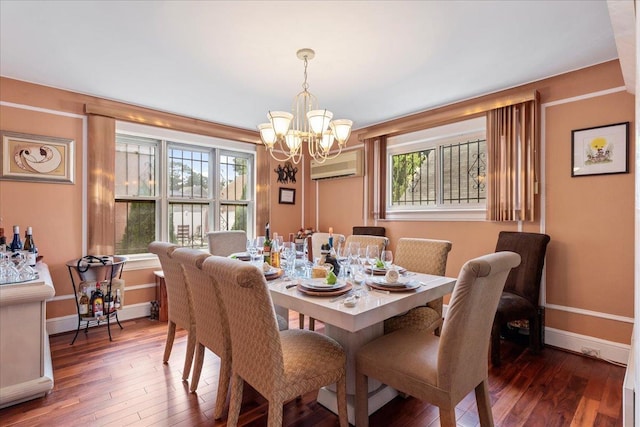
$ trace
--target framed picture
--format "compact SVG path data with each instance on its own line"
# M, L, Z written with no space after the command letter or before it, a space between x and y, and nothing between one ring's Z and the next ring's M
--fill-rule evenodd
M0 152L0 179L60 183L74 183L74 141L70 139L26 134L4 131L0 131L2 148Z
M289 188L282 188L282 186L279 190L279 203L282 204L295 204L295 189Z
M629 173L629 122L621 123L572 131L572 168L571 177L605 174Z

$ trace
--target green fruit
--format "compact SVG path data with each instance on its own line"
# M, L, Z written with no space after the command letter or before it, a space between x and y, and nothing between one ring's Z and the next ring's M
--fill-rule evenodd
M336 284L337 280L337 279L336 275L332 272L329 272L327 277L326 279L326 283L331 285Z

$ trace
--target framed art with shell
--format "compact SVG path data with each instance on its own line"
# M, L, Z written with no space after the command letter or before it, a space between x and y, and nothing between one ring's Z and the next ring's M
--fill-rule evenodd
M0 131L2 148L0 152L0 179L11 180L46 182L57 183L74 183L74 141L70 139L55 137L35 135L5 131Z

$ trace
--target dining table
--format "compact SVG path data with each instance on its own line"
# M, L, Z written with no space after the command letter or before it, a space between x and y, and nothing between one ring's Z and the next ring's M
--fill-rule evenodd
M411 285L403 289L384 290L384 287L370 287L365 283L378 283L373 275L358 285L347 279L338 279L338 287L343 280L347 292L308 292L326 281L322 278L311 279L284 275L276 279L267 281L272 299L277 313L287 318L290 309L314 318L324 324L324 333L341 344L345 350L347 358L346 370L348 417L350 423L355 424L355 357L359 347L384 334L384 320L451 293L456 282L455 278L406 271L400 277L399 282L404 282ZM369 414L374 412L394 398L398 394L396 390L376 380L369 378ZM336 385L322 388L318 394L317 401L337 415Z

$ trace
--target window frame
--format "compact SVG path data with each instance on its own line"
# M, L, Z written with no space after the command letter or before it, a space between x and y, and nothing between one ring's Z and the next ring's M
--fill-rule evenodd
M190 203L191 199L183 198L169 197L169 181L168 177L169 163L169 148L175 148L209 152L208 169L210 183L207 197L195 199L198 204L208 204L208 221L210 225L209 231L218 230L220 225L219 214L222 202L219 196L219 171L220 153L224 152L236 156L246 158L249 169L248 180L247 200L241 202L247 206L247 234L252 236L255 232L256 200L256 179L257 171L256 150L254 145L219 138L128 122L116 121L116 136L123 135L134 138L144 138L158 141L155 166L156 180L156 197L120 196L114 193L114 201L156 200L156 228L155 233L156 239L163 241L169 241L169 211L171 203ZM156 259L155 255L149 253L125 254L130 261L140 261L140 268L145 268L144 261Z
M385 154L387 167L385 182L386 205L385 220L423 220L446 221L484 221L486 217L486 202L458 204L441 204L441 195L443 183L441 148L443 146L479 139L486 139L486 117L482 116L476 118L464 120L441 126L421 130L387 138L387 145ZM435 166L436 170L436 205L410 205L396 206L392 205L392 156L400 154L406 154L435 148L436 154Z

